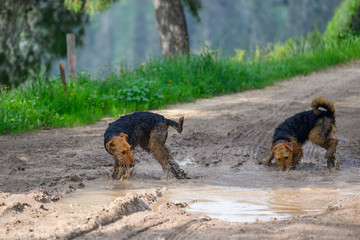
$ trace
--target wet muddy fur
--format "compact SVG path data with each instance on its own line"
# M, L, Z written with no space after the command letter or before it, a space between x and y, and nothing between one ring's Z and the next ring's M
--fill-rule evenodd
M178 122L165 118L161 115L149 112L136 112L131 114L123 116L114 122L110 123L104 135L104 142L105 148L114 158L114 170L112 176L116 179L124 179L130 177L133 172L133 167L135 162L132 155L131 150L139 145L144 149L152 153L164 170L162 178L168 179L174 177L179 178L177 179L187 178L186 174L174 160L169 150L165 145L168 134L168 127L170 126L174 128L180 133L182 132L184 119L182 116Z
M272 139L271 152L263 162L263 164L269 165L272 159L275 158L276 162L281 170L285 170L290 167L296 167L300 161L303 154L302 146L309 138L315 144L326 149L327 151L324 157L327 159L327 165L329 169L335 166L335 159L336 147L338 140L332 137L336 129L336 120L335 122L336 113L334 104L330 101L321 97L316 97L311 104L312 110L299 113L287 119L276 128Z

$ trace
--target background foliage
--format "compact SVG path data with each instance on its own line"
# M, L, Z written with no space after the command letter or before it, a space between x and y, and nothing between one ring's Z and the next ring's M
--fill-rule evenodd
M87 15L84 13L75 14L67 10L64 5L64 1L29 0L25 1L19 0L14 0L10 1L0 1L0 83L10 85L17 85L31 77L35 77L43 72L47 73L50 69L54 58L59 57L64 57L66 54L66 33L74 33L77 37L77 44L80 45L84 34L84 27L88 19Z
M329 38L341 38L345 35L351 35L360 36L360 0L344 0L340 6L336 11L332 19L329 23L325 32L325 36Z

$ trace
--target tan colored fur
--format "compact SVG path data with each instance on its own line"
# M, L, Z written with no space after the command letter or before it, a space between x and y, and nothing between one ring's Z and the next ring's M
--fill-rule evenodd
M335 132L337 127L334 118L332 121L329 117L324 117L317 120L315 125L308 135L309 139L315 144L326 149L327 151L324 157L327 159L327 164L328 168L334 167L338 168L338 163L339 162L335 163L335 159L336 147L339 141L335 138L332 138L332 136ZM274 158L280 170L284 171L291 167L295 167L298 165L303 154L302 146L294 136L289 136L290 142L281 141L271 146L271 152L263 162L263 164L268 165L270 164L272 159ZM312 101L311 106L315 115L320 115L321 113L319 109L320 107L324 108L335 117L336 115L336 110L334 104L329 100L321 97L317 97Z

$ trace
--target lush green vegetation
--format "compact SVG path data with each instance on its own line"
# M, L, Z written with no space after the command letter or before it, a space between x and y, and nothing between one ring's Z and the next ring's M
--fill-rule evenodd
M326 37L331 39L348 37L346 36L350 35L354 35L359 36L360 34L360 0L344 0L341 4L336 10L334 16L327 26L325 34Z
M216 95L263 87L282 79L286 79L299 74L305 74L325 68L335 64L343 63L360 57L360 38L349 38L340 40L323 41L319 35L313 33L302 39L289 41L283 47L275 46L271 50L263 51L257 48L247 57L221 58L219 51L205 51L201 54L167 59L154 59L142 64L137 68L123 67L117 71L106 68L105 74L101 76L94 76L85 72L80 72L78 78L67 85L67 92L62 85L58 76L47 81L40 77L15 88L4 85L0 91L0 133L16 133L34 129L53 127L71 126L75 124L87 124L106 116L116 116L120 114L136 110L144 110L161 108L170 103L189 101L199 98L204 98Z

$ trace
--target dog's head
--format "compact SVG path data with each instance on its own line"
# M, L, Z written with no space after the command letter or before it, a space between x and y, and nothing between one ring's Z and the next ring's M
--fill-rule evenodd
M284 142L286 143L281 143L277 144L272 147L272 152L275 160L280 169L280 170L284 171L292 165L293 151L293 147L291 142Z
M123 133L122 133L118 136L113 137L110 141L106 143L106 147L109 152L113 155L114 159L119 167L120 167L120 171L123 175L124 174L129 170L131 170L129 172L133 173L133 168L135 163L134 158L131 152L131 147L127 141L128 135ZM119 179L122 176L118 176Z

